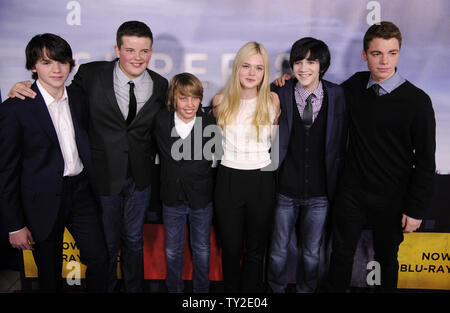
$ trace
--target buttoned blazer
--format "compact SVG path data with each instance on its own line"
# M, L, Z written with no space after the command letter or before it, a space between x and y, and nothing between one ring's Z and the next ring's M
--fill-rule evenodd
M70 88L75 88L83 90L89 98L89 137L96 183L100 195L116 195L122 190L128 171L131 170L137 188L142 189L150 185L156 150L152 133L154 118L157 112L166 104L168 81L160 75L153 71L147 70L153 82L153 92L151 96L137 114L134 120L128 125L119 108L114 91L113 76L115 62L99 61L81 65L75 75Z

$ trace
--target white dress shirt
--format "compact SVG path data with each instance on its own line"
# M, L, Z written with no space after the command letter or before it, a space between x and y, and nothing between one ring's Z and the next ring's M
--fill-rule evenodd
M52 120L57 136L64 161L64 169L63 176L75 176L81 173L84 167L78 153L78 151L75 139L75 133L71 114L68 101L67 91L64 87L64 94L60 100L56 100L42 87L38 79L37 84L39 90L43 97Z
M195 123L195 118L191 121L187 123L180 119L176 113L175 111L174 113L174 117L175 127L178 134L183 139L185 139L190 133Z

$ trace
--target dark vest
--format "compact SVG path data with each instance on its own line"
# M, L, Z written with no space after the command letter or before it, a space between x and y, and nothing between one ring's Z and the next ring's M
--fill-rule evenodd
M278 178L278 192L292 198L303 199L327 195L326 182L325 149L328 101L327 93L325 93L320 111L309 130L306 130L297 107L293 107L293 122L288 150L285 160L281 166ZM293 104L296 103L294 98Z

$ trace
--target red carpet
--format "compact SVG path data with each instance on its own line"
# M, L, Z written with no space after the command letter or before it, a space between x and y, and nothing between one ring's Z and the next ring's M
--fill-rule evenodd
M153 279L160 280L165 279L167 270L164 246L164 242L165 238L164 233L164 229L162 224L146 224L144 227L144 275L145 279ZM218 281L222 280L221 252L217 245L214 229L212 226L211 232L210 265L210 280L214 281ZM188 229L186 232L185 253L185 257L183 275L183 280L192 280L192 268L193 270L191 254L188 243Z

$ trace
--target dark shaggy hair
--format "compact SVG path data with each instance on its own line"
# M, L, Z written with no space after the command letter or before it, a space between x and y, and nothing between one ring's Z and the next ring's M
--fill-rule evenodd
M70 70L72 70L76 62L73 60L71 47L64 39L54 34L49 33L45 33L34 36L27 45L25 50L26 60L26 69L30 70L34 69L37 62L41 59L45 57L63 63L70 63ZM32 77L35 81L38 77L37 73L32 72Z
M290 65L292 69L295 62L304 59L307 55L309 51L310 54L307 60L318 60L320 65L320 72L319 77L321 79L328 69L330 64L330 54L328 46L322 41L311 37L305 37L296 41L292 46L290 54Z

